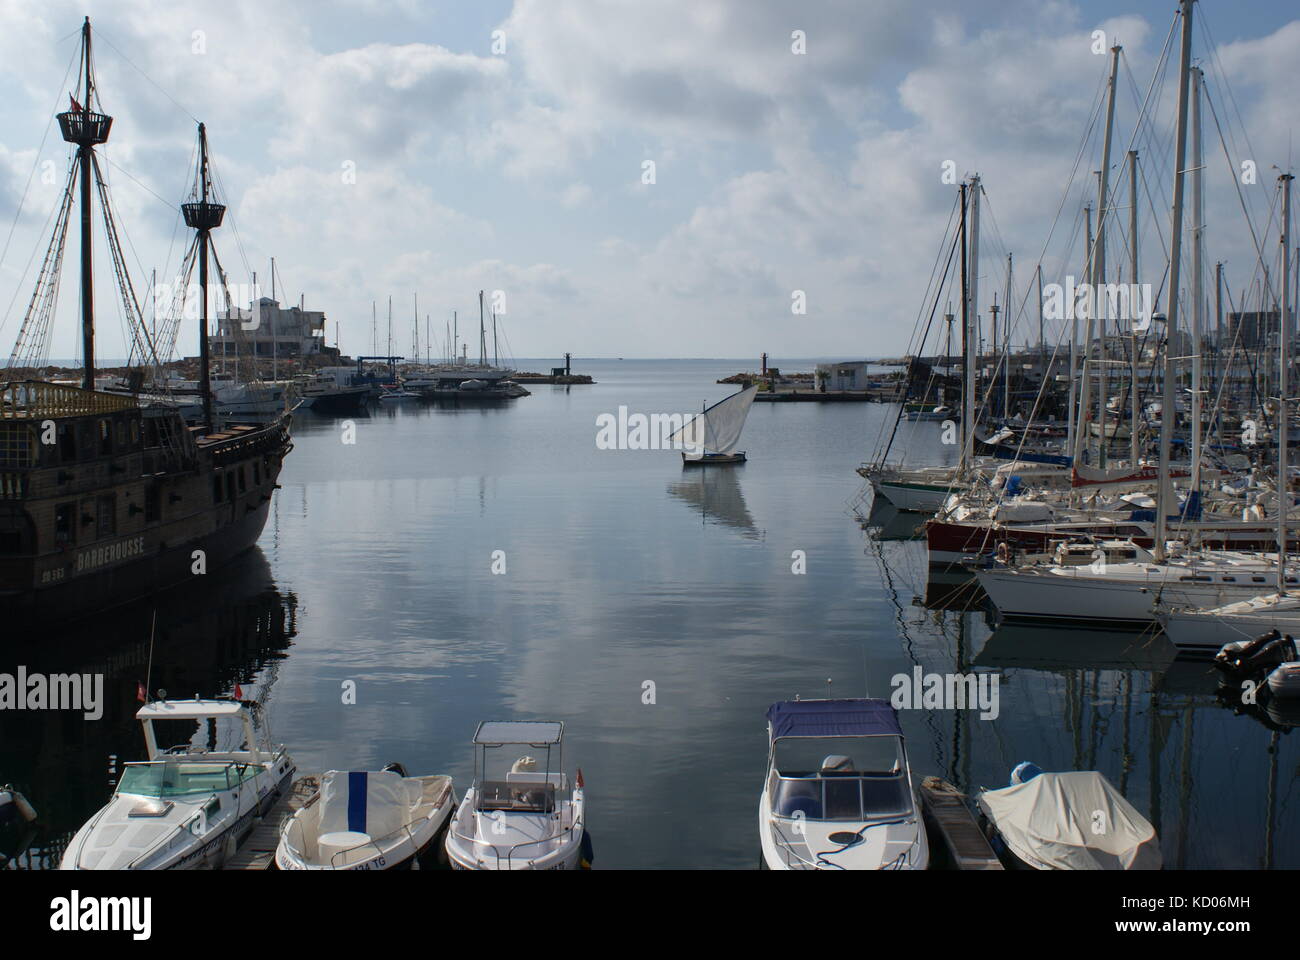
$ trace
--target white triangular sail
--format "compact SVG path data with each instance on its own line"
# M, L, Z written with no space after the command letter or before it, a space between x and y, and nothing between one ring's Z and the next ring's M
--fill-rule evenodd
M739 442L747 416L758 389L757 385L752 385L706 409L673 434L669 440L682 443L686 447L687 455L698 458L706 454L731 454Z

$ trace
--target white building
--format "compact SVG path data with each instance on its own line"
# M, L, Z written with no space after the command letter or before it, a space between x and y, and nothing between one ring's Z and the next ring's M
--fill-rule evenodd
M825 364L818 364L816 368L816 378L819 389L823 386L828 391L865 391L868 387L868 369L870 365L867 361L848 361Z
M218 332L210 338L211 355L215 357L254 356L260 358L281 358L302 357L321 353L324 346L326 317L322 311L305 311L296 306L283 310L278 302L269 297L262 297L251 305L250 310L235 309L218 318Z

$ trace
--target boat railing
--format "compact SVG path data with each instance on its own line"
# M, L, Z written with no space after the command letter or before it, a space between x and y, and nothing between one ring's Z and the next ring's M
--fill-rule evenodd
M571 816L569 824L565 825L555 834L534 840L521 842L513 845L503 854L508 869L514 869L513 862L516 852L523 848L549 843L559 843L567 840L575 831L584 825L581 816ZM458 831L454 819L449 829L456 838L471 845L471 851L479 846L489 846L495 858L496 869L500 869L503 856L501 849L496 845L480 840L475 836L470 836Z

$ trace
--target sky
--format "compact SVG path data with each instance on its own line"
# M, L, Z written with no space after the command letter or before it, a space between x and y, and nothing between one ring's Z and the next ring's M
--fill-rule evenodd
M176 206L189 194L197 120L205 121L227 219L214 241L233 282L268 284L273 256L281 299L326 312L329 342L352 354L372 352L372 303L378 302L378 347L387 348L387 298L393 297L393 347L409 355L415 321L441 339L454 309L463 334L477 322L478 290L496 291L503 339L513 357L695 357L876 357L908 352L955 201L955 179L979 172L984 190L980 310L1004 295L1007 253L1013 254L1013 304L1024 302L1039 258L1048 281L1080 269L1082 206L1094 198L1102 144L1094 113L1104 89L1110 44L1123 45L1111 178L1123 182L1123 151L1135 145L1142 163L1141 266L1158 284L1169 226L1175 61L1156 72L1176 15L1172 1L811 0L534 0L428 3L406 0L313 0L198 2L0 0L0 347L9 350L21 326L70 154L51 117L66 105L82 16L91 16L99 94L115 125L102 153L137 290L175 273L186 242ZM1300 103L1290 90L1300 58L1300 13L1290 2L1197 2L1194 56L1206 73L1206 262L1224 261L1230 289L1250 288L1255 247L1242 204L1264 244L1277 169L1290 169ZM97 282L99 357L125 356L125 334L103 248ZM78 356L75 256L69 255L49 357ZM1111 257L1125 261L1126 193L1119 191ZM1016 341L1037 337L1036 308L1017 310ZM1239 187L1234 174L1246 158L1258 165L1257 182ZM177 350L196 353L197 325L185 323ZM1151 88L1150 123L1133 123Z

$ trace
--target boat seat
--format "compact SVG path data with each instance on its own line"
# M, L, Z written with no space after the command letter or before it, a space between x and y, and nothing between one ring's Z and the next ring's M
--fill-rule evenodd
M373 838L381 838L401 829L408 819L409 797L404 778L392 771L349 772L329 771L322 778L320 790L321 800L318 830L320 834L347 832L365 834Z

